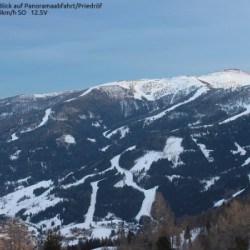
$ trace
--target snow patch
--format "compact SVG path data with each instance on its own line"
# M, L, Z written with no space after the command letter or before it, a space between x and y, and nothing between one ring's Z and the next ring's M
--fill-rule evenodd
M9 158L11 158L9 159L13 161L18 159L19 157L20 152L21 154L21 150L17 150L12 156L11 154Z
M116 188L122 188L126 185L125 184L124 180L122 180L118 182L113 186Z
M61 186L65 189L66 189L70 188L74 186L77 186L84 183L86 179L92 177L96 175L97 174L92 174L88 175L82 178L74 183L63 185Z
M166 175L166 177L170 180L168 181L172 182L174 178L175 179L183 178L179 175L172 175L170 176Z
M227 201L228 200L222 199L214 203L214 207L218 207L222 205L223 203Z
M85 181L86 179L97 175L101 175L109 171L114 169L114 166L111 166L111 167L101 172L95 173L97 174L92 174L84 176L84 177L77 181L76 182L64 185L61 186L65 189L66 189L70 188L74 186L77 186L81 184L85 183ZM85 168L84 166L83 168Z
M10 216L15 217L16 213L17 213L23 209L25 209L24 215L35 214L45 210L49 207L55 206L55 205L63 200L62 199L49 194L53 189L53 183L50 179L49 181L42 181L36 184L24 188L24 187L18 190L0 198L0 214L7 214ZM33 192L34 190L41 187L49 189L37 197Z
M120 133L121 137L120 135L120 139L124 138L125 137L128 132L129 134L129 127L127 126L123 126L113 131L108 133L108 131L104 132L103 135L105 137L109 139L114 135L118 133Z
M131 170L133 172L138 172L144 169L146 173L150 168L153 162L156 162L161 159L167 159L172 162L174 168L175 166L175 169L178 165L182 165L183 163L180 159L180 155L184 150L184 149L181 145L182 142L182 138L174 137L169 137L166 142L163 152L152 151L148 151L145 155L136 160L134 165Z
M28 179L29 179L32 177L30 176L27 177L22 179L20 179L16 181L7 181L6 180L5 185L12 185L21 184L25 182L27 183Z
M249 159L248 157L242 165L241 164L242 167L248 165L250 162L250 156Z
M38 128L43 126L48 122L49 116L50 116L52 112L51 108L50 108L46 110L45 113L45 114L40 124L37 126L33 128L29 128L26 130L21 131L20 133L25 133L33 131L36 129L38 129Z
M86 120L87 118L87 116L85 115L79 115L79 118L83 120Z
M205 184L204 189L204 191L207 191L211 186L215 184L216 181L220 179L220 177L216 176L217 177L213 177L208 180L202 180L201 183Z
M67 177L73 174L73 172L71 172L64 177L60 179L57 180L60 182L60 183L67 179Z
M214 151L213 150L209 150L205 148L207 147L203 144L199 143L197 143L197 139L196 139L192 137L192 139L200 149L203 154L207 160L208 162L212 162L214 161L213 157L210 157L210 153Z
M49 93L37 94L33 94L30 96L34 96L36 98L42 98L51 97L55 97L63 94L70 93L74 92L74 90L70 91L65 91L55 92Z
M97 128L101 126L99 122L98 121L96 122L92 122L92 126Z
M227 123L235 120L243 116L250 114L250 105L248 105L243 108L246 108L246 110L238 114L223 121L219 123L219 125Z
M225 201L225 203L230 200L230 199L235 197L242 193L244 190L245 192L245 189L241 189L243 190L240 190L233 194L231 198L226 200L227 199L222 199L214 203L214 207L216 207L221 206Z
M67 242L67 246L74 246L79 244L79 240L77 239L72 239L74 240L69 240L71 241Z
M246 152L239 144L235 142L235 147L236 145L237 149L236 151L232 150L231 149L232 154L238 154L239 153L241 155L245 155L246 153Z
M65 103L68 103L76 99L77 98L73 98L66 100Z
M245 189L243 189L233 194L232 197L235 197L242 193Z
M146 154L135 161L135 164L131 169L132 172L141 172L139 171L144 170L146 173L149 170L153 162L157 162L158 160L163 158L163 154L162 152L152 151L148 151Z
M69 135L64 135L64 139L65 143L72 144L76 144L75 138L71 135L67 134Z
M16 135L16 133L14 133L11 135L11 139L6 142L9 142L14 141L19 139Z
M126 149L124 152L131 151L135 149L136 149L136 145L132 146Z
M93 143L97 142L96 141L96 139L91 138L87 138L87 140Z
M47 109L45 112L45 117L44 115L42 122L36 127L38 128L46 124L48 120L50 115L52 112L51 108Z
M100 151L104 152L112 145L108 145L100 149Z

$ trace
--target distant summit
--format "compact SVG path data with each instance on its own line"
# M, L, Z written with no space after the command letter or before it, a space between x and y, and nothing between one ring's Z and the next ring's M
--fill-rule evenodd
M219 206L236 196L243 196L249 192L250 178L250 73L241 70L229 69L201 76L181 76L169 78L111 82L83 90L60 92L48 94L23 95L0 100L0 213L15 217L19 217L38 234L52 227L67 238L106 237L117 234L122 230L137 230L144 217L151 218L151 209L157 191L161 192L177 216L193 215L210 208Z

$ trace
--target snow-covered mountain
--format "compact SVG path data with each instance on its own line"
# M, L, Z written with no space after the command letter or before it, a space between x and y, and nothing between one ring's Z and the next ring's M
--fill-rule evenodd
M249 191L250 171L250 73L240 70L232 69L201 76L184 76L161 79L145 79L134 81L119 81L101 85L84 90L38 95L24 95L0 100L0 175L0 213L21 217L25 221L40 230L52 227L59 228L64 236L109 236L121 227L132 228L137 226L144 215L150 217L151 207L157 191L161 192L178 217L185 214L195 214L212 207L217 206L236 195L243 195Z

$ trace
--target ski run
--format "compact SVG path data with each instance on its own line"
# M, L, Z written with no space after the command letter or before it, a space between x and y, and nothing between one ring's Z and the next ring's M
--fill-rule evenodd
M148 125L152 123L152 122L161 118L171 111L183 105L193 101L199 97L207 92L207 89L204 87L202 87L196 91L194 95L187 100L179 103L169 108L164 111L163 111L158 114L144 119L144 125Z

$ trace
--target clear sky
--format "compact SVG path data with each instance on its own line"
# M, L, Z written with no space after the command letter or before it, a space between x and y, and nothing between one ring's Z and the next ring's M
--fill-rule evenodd
M73 89L83 89L110 81L121 80L129 80L143 78L157 78L181 75L199 75L227 68L239 68L250 71L250 0L244 0L99 0L93 0L94 3L102 2L102 9L94 10L69 10L65 11L49 10L48 16L0 16L0 98L27 93L42 93ZM27 0L28 3L49 3L66 2L66 0ZM22 0L2 0L6 3L20 3ZM92 3L91 0L78 0L82 3ZM67 0L69 4L77 1Z

